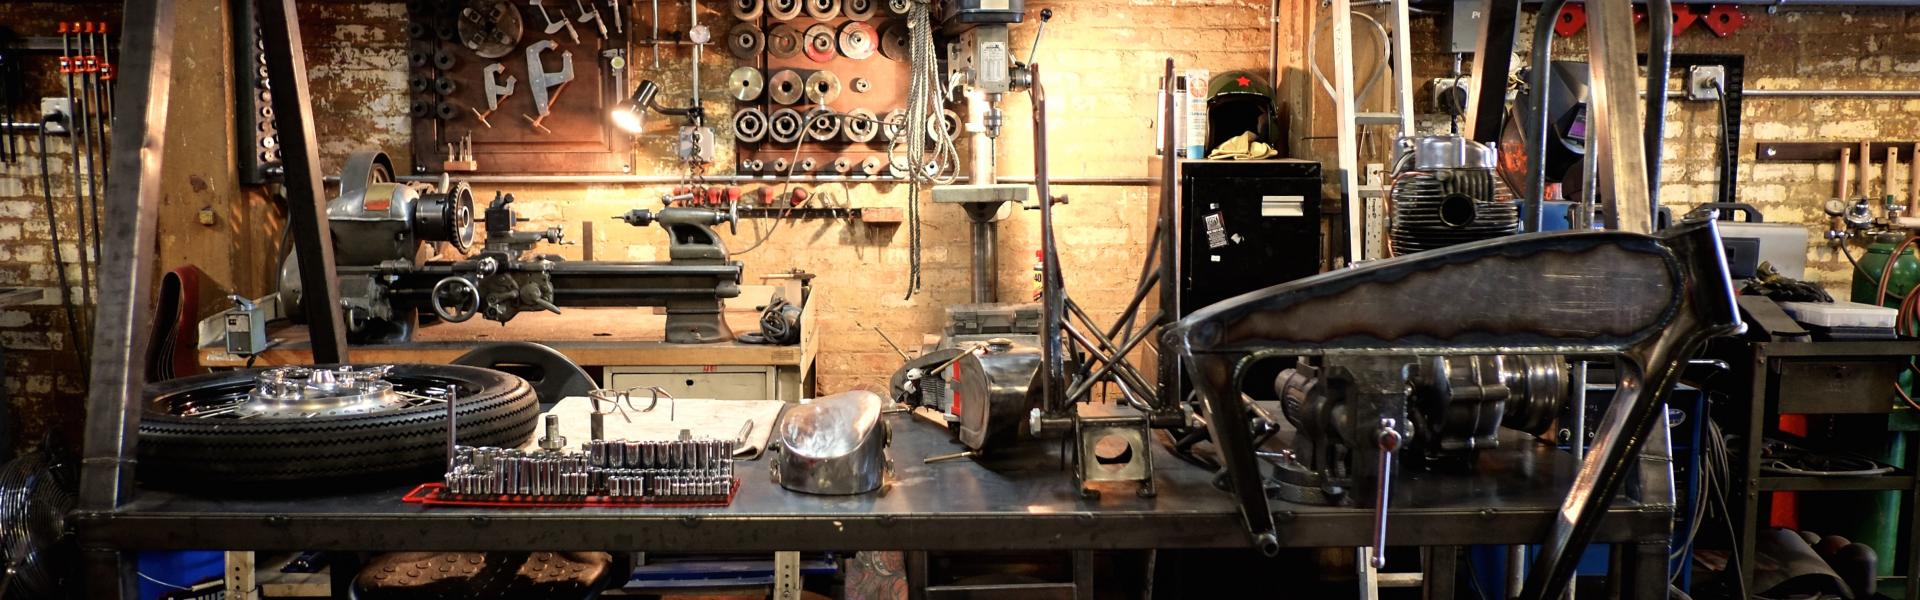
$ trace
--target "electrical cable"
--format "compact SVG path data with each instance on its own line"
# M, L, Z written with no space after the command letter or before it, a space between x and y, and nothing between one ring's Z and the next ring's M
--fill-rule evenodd
M49 226L52 251L60 285L60 295L67 322L70 344L79 362L83 380L90 380L90 356L80 332L78 312L74 303L66 261L61 250L60 223L52 191L52 180L48 157L46 128L44 122L39 131L39 161L42 189Z

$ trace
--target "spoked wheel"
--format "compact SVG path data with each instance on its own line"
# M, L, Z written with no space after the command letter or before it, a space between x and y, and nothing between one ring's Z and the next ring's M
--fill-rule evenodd
M444 467L446 456L446 397L454 391L460 445L517 447L532 434L539 404L532 387L522 378L490 369L450 365L395 365L375 367L287 367L236 371L172 380L147 387L140 431L138 472L146 482L244 484L320 481L390 481L404 475L429 475Z

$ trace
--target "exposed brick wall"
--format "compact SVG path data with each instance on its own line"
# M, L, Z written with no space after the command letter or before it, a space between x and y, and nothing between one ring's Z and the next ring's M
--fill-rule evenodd
M43 185L39 160L41 142L28 133L23 157L13 163L0 163L0 286L41 290L44 299L28 305L0 310L0 346L5 352L4 386L11 405L12 448L29 447L51 430L71 440L79 430L78 398L85 391L65 313L61 306L59 271L55 266L53 237L45 194L50 188L57 220L61 222L59 255L68 263L69 294L80 302L80 260L92 262L91 249L76 246L73 224L77 207L71 174L76 162L67 136L51 136L45 144L52 185ZM0 24L23 36L57 35L57 22L78 20L117 20L118 6L101 3L48 2L0 3ZM65 79L57 73L57 54L29 55L23 65L29 97L64 96ZM23 103L21 114L0 116L29 121L37 119L37 99Z
M1727 38L1716 37L1699 24L1675 37L1675 53L1744 55L1746 89L1920 89L1920 37L1912 33L1920 23L1920 12L1900 9L1792 7L1770 14L1761 7L1746 7L1747 25ZM1906 99L1747 97L1741 115L1742 139L1736 155L1739 161L1738 201L1755 204L1770 222L1803 223L1810 232L1808 277L1844 298L1851 279L1851 269L1844 257L1821 237L1828 224L1820 205L1834 196L1836 169L1832 164L1756 163L1755 144L1761 141L1913 141L1920 130L1920 100ZM1718 198L1719 108L1715 102L1676 98L1669 103L1662 155L1661 201L1677 214ZM1423 112L1431 112L1426 81L1445 75L1451 63L1433 19L1414 20L1416 99ZM1586 60L1586 31L1569 38L1555 36L1554 57L1568 60ZM1517 63L1523 65L1532 30L1532 13L1524 17ZM1443 131L1446 121L1439 114L1424 114L1421 119L1429 131ZM1878 167L1884 156L1875 156L1874 198L1880 196ZM1904 171L1894 196L1906 200ZM1645 48L1647 28L1640 26L1638 40ZM1851 248L1857 258L1865 249L1857 242ZM1680 69L1669 87L1680 88Z
M1170 55L1186 66L1267 71L1267 2L1257 0L1028 2L1028 10L1055 9L1040 51L1050 109L1052 174L1063 177L1145 177L1154 175L1154 114L1161 64ZM970 301L968 224L960 209L923 200L922 290L906 300L909 258L907 229L821 221L783 222L759 248L741 257L749 283L763 274L798 268L818 274L816 302L822 338L817 380L823 392L882 383L901 361L876 330L904 348L918 348L923 335L940 331L946 305ZM323 152L331 172L347 151L372 145L383 147L406 163L404 45L398 13L402 4L321 3L305 25L315 100ZM1151 213L1157 195L1152 187L1055 187L1073 200L1058 211L1063 261L1070 290L1098 318L1111 319L1129 298L1152 226ZM581 221L596 221L595 257L630 260L665 260L665 238L655 227L643 231L606 223L608 218L633 208L656 206L663 186L594 185L590 186L481 186L515 193L520 212L538 226L562 226L577 239ZM1001 299L1014 301L1031 290L1031 269L1038 244L1037 213L1028 211L999 224ZM1032 175L1031 103L1018 94L1005 103L1008 124L998 147L1002 176ZM814 185L813 191L859 206L905 206L904 185ZM684 49L662 48L663 68L655 72L650 60L632 60L631 79L656 78L668 90L683 89L688 57ZM705 54L702 83L719 124L732 107L720 92L735 60L723 50ZM673 174L670 147L663 135L640 139L639 174ZM703 3L702 22L718 32L733 26L723 3ZM771 228L771 222L747 223L726 241L736 251L755 244L754 227ZM662 3L663 36L684 29L684 9ZM1034 27L1031 23L1015 28L1015 52L1024 58ZM649 11L632 12L639 31L648 31ZM559 254L578 257L579 246L556 248ZM724 144L719 164L731 164ZM635 57L651 53L640 45Z

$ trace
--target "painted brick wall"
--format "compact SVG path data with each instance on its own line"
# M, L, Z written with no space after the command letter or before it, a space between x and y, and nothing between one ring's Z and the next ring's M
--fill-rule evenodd
M1147 177L1156 173L1153 162L1155 97L1162 61L1171 55L1185 65L1203 64L1215 70L1268 68L1266 2L1255 0L1029 1L1029 13L1048 6L1056 11L1039 54L1049 95L1052 173L1062 177ZM882 382L902 362L880 335L910 350L942 326L945 305L970 301L968 223L959 208L922 201L922 290L906 298L910 259L907 228L823 221L747 223L726 241L735 252L756 244L755 227L773 230L758 248L740 257L750 283L763 274L798 268L818 274L816 302L822 338L817 377L822 393ZM401 4L319 3L305 24L316 106L328 106L317 123L330 173L350 150L376 144L407 161ZM1056 187L1073 200L1057 212L1069 289L1097 318L1111 319L1129 298L1152 226L1153 187ZM606 224L608 218L633 208L656 206L663 187L594 184L590 186L507 186L529 226L561 226L577 239L582 221L596 221L595 255L607 259L665 260L665 240L657 228L641 230ZM1038 214L1028 210L1000 224L1001 298L1009 301L1030 293ZM1032 175L1031 106L1024 96L1012 96L1005 106L1008 124L998 151L1002 176ZM813 187L813 192L858 206L906 206L905 185L830 184ZM665 90L683 89L688 58L683 49L663 48L663 69L653 71L648 49L638 48L630 78L661 80ZM663 135L640 139L639 173L671 174L670 149ZM735 59L722 51L706 53L702 85L707 90L722 90ZM733 26L723 3L705 2L701 21L717 32ZM685 27L684 4L662 2L663 37ZM1034 28L1028 23L1013 33L1017 55L1024 56ZM722 124L732 108L716 91L707 102ZM636 25L646 32L650 13L634 11ZM565 246L556 252L578 258L579 246ZM724 146L719 164L730 164Z
M1699 24L1675 37L1675 53L1744 55L1746 89L1920 89L1920 36L1913 33L1920 24L1920 12L1898 9L1785 8L1771 14L1759 7L1749 7L1747 26L1726 38L1716 37ZM1808 276L1844 299L1852 271L1844 256L1821 236L1828 224L1820 205L1835 195L1836 166L1829 164L1755 163L1755 143L1762 141L1913 141L1920 132L1920 99L1812 98L1746 98L1741 116L1742 138L1737 154L1739 162L1738 201L1756 205L1769 221L1804 224L1810 234ZM1676 99L1669 103L1663 148L1661 201L1677 214L1718 198L1719 107L1716 102ZM1422 111L1432 113L1425 81L1446 75L1451 62L1433 19L1414 21L1416 97ZM1554 57L1585 61L1586 32L1570 38L1555 37ZM1519 64L1524 64L1533 15L1523 18ZM1422 120L1429 131L1444 131L1447 122L1439 114L1424 114ZM1878 164L1885 157L1875 157L1873 197L1881 196ZM1894 196L1906 201L1905 171ZM1850 250L1861 257L1865 245L1855 242ZM1641 26L1638 38L1644 49L1647 31ZM1678 70L1670 88L1681 87Z

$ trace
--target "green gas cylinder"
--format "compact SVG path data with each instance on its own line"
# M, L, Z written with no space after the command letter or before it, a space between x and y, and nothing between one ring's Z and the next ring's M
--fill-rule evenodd
M1853 273L1851 299L1856 303L1875 304L1879 281L1884 271L1889 279L1886 290L1887 294L1882 305L1892 308L1898 308L1902 298L1920 283L1920 257L1915 253L1920 252L1920 243L1908 248L1889 271L1886 266L1894 249L1905 238L1901 234L1883 234L1875 237Z
M1896 259L1891 255L1905 238L1904 234L1883 234L1875 237L1853 273L1851 289L1851 301L1867 304L1878 304L1897 309L1906 295L1913 292L1920 280L1920 243L1908 248ZM1900 492L1879 492L1860 494L1839 509L1859 516L1846 535L1878 550L1897 547L1895 534L1900 524ZM1905 468L1908 432L1889 432L1880 452L1864 452L1885 463ZM1876 566L1880 576L1894 575L1894 560L1882 560ZM1910 371L1902 371L1898 384L1911 394L1913 389ZM1876 297L1882 276L1888 278L1884 299ZM1889 260L1895 260L1891 268L1887 266Z

